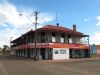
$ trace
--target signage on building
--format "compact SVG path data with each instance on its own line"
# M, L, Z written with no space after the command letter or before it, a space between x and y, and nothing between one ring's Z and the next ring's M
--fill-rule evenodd
M53 59L69 59L69 49L67 48L53 48Z
M83 49L89 49L89 46L84 45L80 44L67 44L57 43L53 43L55 44L50 44L49 47L52 48L70 48Z
M54 53L55 54L66 54L66 49L64 48L57 48L59 49L55 48Z
M84 45L80 44L70 44L56 43L38 43L37 42L36 47L34 43L29 43L27 46L26 44L15 47L14 49L21 49L32 48L36 48L34 47L39 48L67 48L80 49L89 49L89 46Z

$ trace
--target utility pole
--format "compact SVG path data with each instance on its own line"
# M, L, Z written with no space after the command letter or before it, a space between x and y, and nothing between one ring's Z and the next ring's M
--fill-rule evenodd
M37 23L38 19L38 16L39 12L34 12L35 19L35 23L33 23L30 19L30 18L25 15L24 16L31 22L32 22L33 25L35 25L35 32L34 36L35 34L35 38L34 41L35 39L34 46L34 52L33 52L34 56L34 60L37 60L37 46L36 48L37 42L37 27L38 21ZM19 14L19 16L23 16L23 14ZM26 40L26 42L27 42L27 41ZM34 53L35 52L35 55Z
M37 57L37 26L38 22L37 24L38 17L38 13L40 12L34 12L35 16L34 14L35 18L35 53L34 60L35 60L39 59Z

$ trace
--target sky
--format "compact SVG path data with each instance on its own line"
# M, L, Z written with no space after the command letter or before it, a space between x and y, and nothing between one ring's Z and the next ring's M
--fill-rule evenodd
M28 31L32 29L34 29L34 12L37 11L39 12L38 19L38 23L39 23L38 27L41 27L46 25L49 24L55 25L57 21L61 26L63 26L68 28L72 28L72 25L75 24L77 25L77 31L79 31L85 34L90 35L90 44L100 44L100 0L0 0L0 47L2 47L4 45L8 45L11 43L9 43L11 39L12 36L12 40L20 36ZM24 15L23 16L19 16L20 13ZM56 18L57 16L57 20Z

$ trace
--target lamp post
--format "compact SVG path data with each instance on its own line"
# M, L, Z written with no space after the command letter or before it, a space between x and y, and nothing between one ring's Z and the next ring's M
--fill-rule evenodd
M35 16L34 14L35 18L35 23L33 23L30 19L30 18L22 14L18 14L21 16L25 16L33 25L35 24L35 37L34 41L35 39L34 45L35 51L34 60L35 60L39 59L37 57L37 46L36 48L37 40L37 29L36 31L37 27L38 21L37 23L38 17L38 13L40 12L34 12ZM26 40L27 40L27 39L26 38Z

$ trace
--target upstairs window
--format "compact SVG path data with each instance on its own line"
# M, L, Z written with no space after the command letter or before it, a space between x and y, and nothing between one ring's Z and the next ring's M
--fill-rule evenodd
M52 33L52 42L56 42L55 33Z
M55 37L55 33L52 33L52 36Z
M65 36L66 35L62 34L62 38L65 38Z
M52 42L56 42L56 38L54 37L52 37Z
M61 39L61 43L64 43L65 41L65 36L66 35L62 34Z
M45 42L45 37L46 39L45 35L45 32L41 32L41 42Z
M64 38L61 37L61 43L64 43Z
M72 38L69 38L69 43L72 44Z
M44 36L45 34L45 32L41 32L41 36Z

